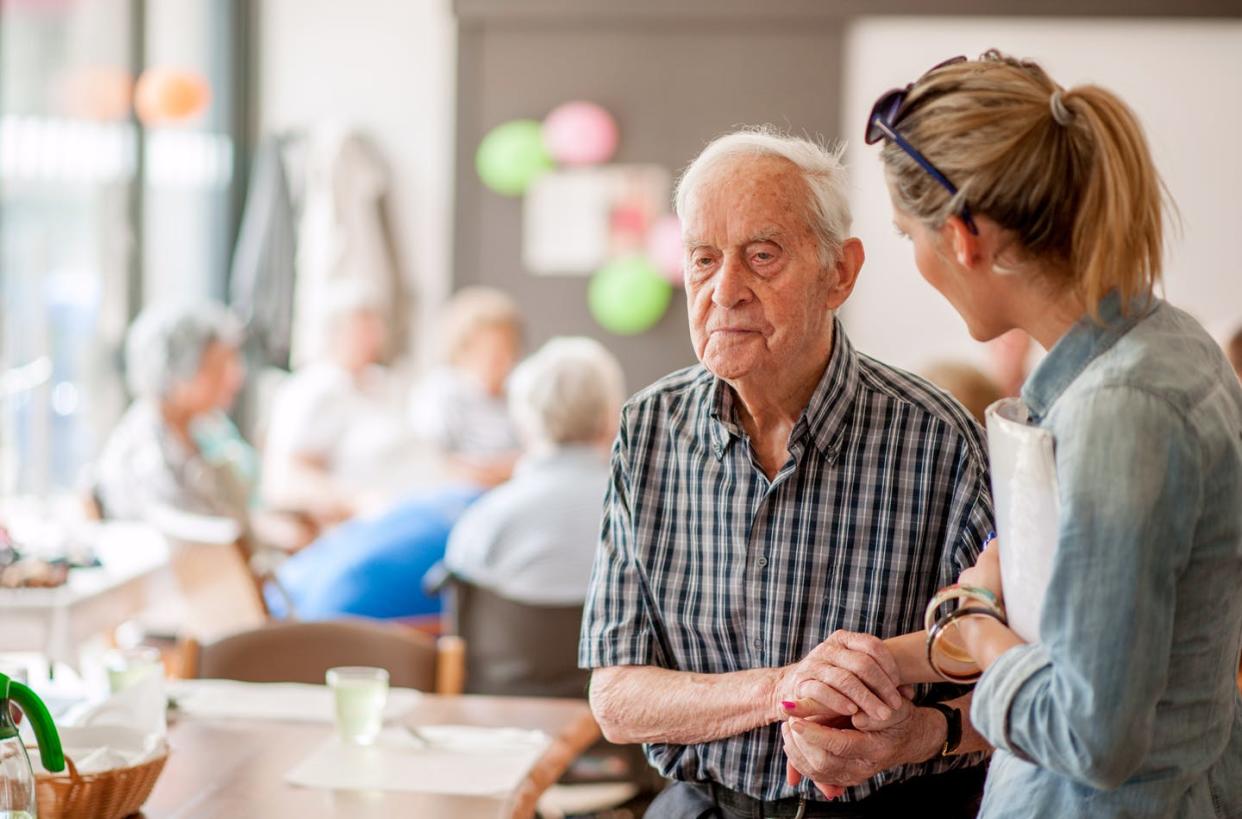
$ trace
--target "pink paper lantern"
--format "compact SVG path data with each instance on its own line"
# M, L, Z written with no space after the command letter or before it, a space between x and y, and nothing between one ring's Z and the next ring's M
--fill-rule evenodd
M676 215L668 214L656 220L648 233L646 246L648 255L663 276L671 282L679 285L684 283L684 258L685 252L680 221Z
M606 110L594 103L583 101L575 101L562 104L549 113L543 124L543 138L546 149L557 162L567 165L589 165L605 162L612 158L618 143L618 130L614 119Z

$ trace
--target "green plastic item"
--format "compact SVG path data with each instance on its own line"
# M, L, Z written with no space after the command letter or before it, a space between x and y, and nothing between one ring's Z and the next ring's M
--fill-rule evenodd
M630 255L613 260L595 273L588 286L588 306L592 315L602 327L617 335L633 335L647 331L657 323L668 309L673 293L672 286L644 255Z
M44 703L30 688L0 673L0 741L17 736L18 730L12 720L9 708L10 700L18 706L29 721L38 746L43 767L50 772L61 772L65 766L63 752L56 727Z
M544 146L541 124L534 120L519 119L506 122L494 128L482 139L475 156L476 169L481 179L490 189L504 196L514 197L522 195L535 179L554 168L555 164Z

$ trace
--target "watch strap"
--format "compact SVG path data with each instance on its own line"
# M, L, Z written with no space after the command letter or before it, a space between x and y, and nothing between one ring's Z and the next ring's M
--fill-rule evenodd
M949 756L956 751L961 742L962 736L962 719L960 710L942 703L926 703L926 707L933 708L944 715L947 725L946 738L939 755L941 757Z

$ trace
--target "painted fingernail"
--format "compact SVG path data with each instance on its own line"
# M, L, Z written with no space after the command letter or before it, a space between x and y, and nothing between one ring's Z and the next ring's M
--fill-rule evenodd
M782 701L781 706L787 710L793 710L797 708L797 703L790 701Z

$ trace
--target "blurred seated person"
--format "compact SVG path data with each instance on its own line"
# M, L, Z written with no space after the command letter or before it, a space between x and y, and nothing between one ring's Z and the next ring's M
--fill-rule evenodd
M1000 387L981 370L969 364L958 362L940 362L927 367L924 374L926 379L947 392L961 404L981 425L985 423L986 407L1005 396Z
M510 381L509 404L525 452L509 482L492 490L465 512L450 536L444 569L431 582L446 580L449 627L467 642L467 692L491 695L585 697L588 673L578 668L577 653L583 606L599 536L603 497L609 480L608 454L623 398L622 374L616 361L599 343L582 337L554 339L516 369Z
M92 473L92 495L103 517L161 522L179 514L232 520L240 531L248 525L250 492L257 471L255 455L225 414L243 385L244 371L239 354L240 327L221 305L209 304L151 307L139 316L128 333L126 347L127 380L134 400L109 437Z
M401 412L400 399L388 370L382 366L387 340L387 329L378 297L361 284L341 281L328 288L323 297L320 316L325 338L313 361L298 370L279 387L268 415L263 477L264 500L281 508L302 510L321 524L335 523L355 515L380 491L384 482L399 483L394 475L411 439Z
M179 539L210 542L232 541L248 534L253 548L293 551L308 543L313 531L300 516L255 508L259 458L226 413L240 390L246 374L240 357L241 327L222 305L210 302L203 304L158 306L146 309L131 326L126 343L126 374L133 402L110 435L89 476L92 509L105 519L144 520Z
M490 288L474 287L461 290L448 303L442 334L445 363L428 373L411 394L410 415L415 434L435 447L447 461L451 472L485 488L507 481L517 456L518 440L506 406L505 383L521 351L522 319L516 304L504 293Z
M276 571L276 583L269 583L264 592L272 616L308 620L332 619L343 616L361 616L389 619L421 618L440 613L439 596L423 591L422 580L431 568L443 560L450 531L468 505L479 496L478 488L462 484L424 492L399 502L378 517L358 517L328 531L309 546L282 563Z
M602 504L609 477L609 450L615 434L624 393L622 370L615 358L599 343L587 338L555 338L515 369L510 384L509 406L525 452L509 482L490 491L464 514L450 535L445 563L449 573L515 602L537 605L580 605L585 601L600 528Z

